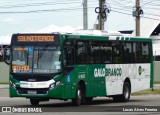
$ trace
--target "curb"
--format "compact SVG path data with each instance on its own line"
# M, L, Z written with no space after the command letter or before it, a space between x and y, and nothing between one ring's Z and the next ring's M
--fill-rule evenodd
M160 84L154 84L155 87L160 87Z
M0 89L5 89L9 88L9 84L3 85L4 84L0 84Z

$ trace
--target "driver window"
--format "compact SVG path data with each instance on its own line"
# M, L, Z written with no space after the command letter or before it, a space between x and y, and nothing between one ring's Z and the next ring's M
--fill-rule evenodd
M64 44L64 64L65 66L69 66L74 65L74 41L72 40L66 40Z
M64 51L64 65L68 66L69 65L74 65L74 52L73 48L65 48Z

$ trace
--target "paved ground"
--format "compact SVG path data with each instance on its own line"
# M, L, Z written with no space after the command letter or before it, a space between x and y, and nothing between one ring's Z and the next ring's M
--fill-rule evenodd
M145 106L150 108L152 105L153 109L154 107L160 111L160 95L142 95L140 96L131 96L131 98L129 102L125 103L117 103L113 102L112 98L105 97L101 97L95 98L94 99L92 103L88 105L82 105L78 107L73 106L70 100L68 101L55 100L51 100L48 102L41 102L39 106L36 107L41 108L43 108L42 109L44 113L41 114L46 115L50 115L54 114L59 115L59 114L64 115L62 114L69 115L76 115L74 114L80 115L84 115L89 114L96 115L100 114L104 115L109 114L119 114L123 115L126 114L126 115L130 114L134 115L135 114L145 114L143 115L149 114L147 115L154 114L159 115L160 113L160 112L135 112L123 112L123 109L134 109L136 108L141 109ZM29 100L24 98L10 98L9 96L8 85L0 85L0 108L6 106L10 106L20 108L27 108L25 107L33 108L33 106L31 106ZM17 113L3 113L3 114L0 112L0 115L2 114L15 115L16 114L17 115ZM153 88L160 89L160 85L155 85L155 87Z
M113 102L112 98L102 97L94 98L93 102L90 104L86 105L82 105L78 107L77 106L73 106L70 100L69 101L51 100L48 102L41 102L39 106L36 107L37 108L41 108L44 113L42 114L46 115L57 114L63 114L69 112L72 114L74 113L72 112L79 112L73 114L81 115L82 112L88 112L85 114L88 114L92 112L96 115L101 114L123 114L121 115L128 114L126 115L130 114L134 115L135 114L146 114L151 115L149 114L159 115L160 113L160 95L142 95L140 96L131 96L131 98L129 102L125 103L117 103ZM36 106L31 106L29 100L24 98L17 98L1 97L0 100L0 110L2 106L3 107L7 106L17 108L36 108L34 107ZM158 110L158 112L151 111L147 112L136 111L136 113L134 112L126 112L123 110L130 109L134 109L132 110L139 109L139 110L144 108L144 107L148 109L153 109L153 108ZM0 114L1 115L1 111ZM13 115L12 113L11 115Z

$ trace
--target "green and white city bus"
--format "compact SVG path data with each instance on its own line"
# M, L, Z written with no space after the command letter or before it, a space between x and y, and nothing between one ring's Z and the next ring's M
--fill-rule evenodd
M114 101L118 101L127 102L130 98L130 93L154 87L153 86L153 65L152 44L152 40L149 38L131 37L102 35L82 34L68 34L52 33L50 34L13 34L11 41L10 68L10 74L9 78L10 86L9 85L10 93L10 97L24 97L31 100L30 101L32 105L38 105L40 101L47 101L50 99L55 99L66 100L71 99L74 105L79 105L86 102L87 103L91 102L94 97L103 96L112 97Z

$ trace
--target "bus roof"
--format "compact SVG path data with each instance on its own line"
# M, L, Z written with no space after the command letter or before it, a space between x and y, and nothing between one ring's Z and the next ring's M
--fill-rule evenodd
M65 35L65 38L72 39L91 39L89 40L94 39L100 40L98 39L105 40L119 40L134 41L142 41L151 42L152 40L151 38L136 36L134 37L129 35L121 34L120 32L112 31L111 32L96 30L80 30L76 31L72 33L65 33L65 34L63 33L62 35Z
M111 31L97 30L77 30L75 31L71 34L84 35L89 35L102 36L119 36L123 35L119 32L115 31Z
M52 33L28 33L14 34L12 35L12 39L11 43L13 44L13 43L17 42L17 37L22 35L27 36L42 36L51 35L56 36L54 35L58 36L56 38L60 35L64 36L63 37L63 38L68 39L81 39L88 40L86 39L91 40L112 40L129 41L138 41L151 42L152 40L151 38L139 37L135 37L128 35L121 34L120 32L114 31L109 31L93 30L77 30L72 33L60 33L56 32ZM14 41L13 39L14 37ZM58 41L59 43L59 40Z

